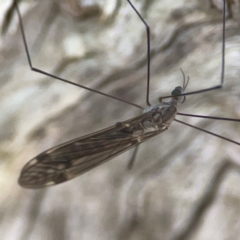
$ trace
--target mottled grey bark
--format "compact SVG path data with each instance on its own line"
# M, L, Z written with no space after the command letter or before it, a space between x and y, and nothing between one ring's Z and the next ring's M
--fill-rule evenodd
M22 166L35 155L55 145L88 133L96 131L135 116L141 112L137 108L57 81L30 71L27 63L17 19L13 18L12 23L5 35L1 37L0 76L0 141L0 186L1 190L0 199L0 239L23 240L31 239L72 240L142 239L173 240L187 239L196 240L235 240L239 238L240 192L239 160L240 152L239 146L198 131L173 121L169 130L141 145L132 171L125 170L131 153L127 152L105 164L69 182L43 190L28 190L18 187L17 180ZM34 66L70 80L126 100L145 106L146 84L146 41L145 28L126 1L103 0L99 1L83 1L80 7L75 0L71 2L42 0L32 5L25 2L21 6L26 34L31 50ZM151 76L150 99L151 103L156 103L159 96L168 95L174 87L182 84L181 68L191 78L187 91L211 87L219 83L221 67L222 16L221 7L215 0L213 5L220 9L210 8L210 2L206 0L174 1L166 0L136 1L132 1L151 27ZM239 4L235 3L233 19L227 19L226 44L226 63L225 84L223 89L187 97L186 102L179 107L179 112L235 118L240 118L240 83L240 55ZM236 123L183 117L177 118L239 142L240 124Z

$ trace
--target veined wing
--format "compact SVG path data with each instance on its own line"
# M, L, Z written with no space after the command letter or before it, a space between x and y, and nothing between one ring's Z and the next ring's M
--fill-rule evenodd
M152 121L153 117L153 113L144 113L144 114L126 121L117 124L113 126L83 137L78 138L52 148L40 154L28 162L24 167L19 178L19 184L24 187L31 188L38 188L58 184L71 179L105 162L148 139L162 132L167 129L156 129L149 131L145 131L142 125L143 121Z

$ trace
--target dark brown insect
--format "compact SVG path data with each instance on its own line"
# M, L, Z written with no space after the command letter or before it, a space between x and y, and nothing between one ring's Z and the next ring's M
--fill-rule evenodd
M224 118L180 113L177 110L178 103L184 103L186 95L196 94L222 88L224 81L224 66L225 44L225 2L224 0L223 29L222 64L222 74L220 84L213 87L192 92L185 93L188 82L183 72L183 86L175 88L170 96L159 97L159 104L151 106L149 99L150 67L150 28L129 0L128 1L130 5L141 20L145 24L146 28L148 43L147 54L148 52L148 66L147 93L146 102L149 107L145 108L138 105L86 87L82 85L74 83L41 70L33 67L31 61L19 8L15 0L15 5L18 15L25 48L28 60L31 70L45 75L67 83L72 84L85 89L132 105L143 110L143 114L139 116L126 121L117 123L113 126L83 137L78 138L52 148L38 155L27 163L22 170L19 180L19 184L24 187L31 188L39 188L56 184L67 181L99 165L153 137L167 130L172 121L176 121L202 131L239 145L240 143L218 135L175 119L176 114L192 117L207 118L211 119L240 122L239 119ZM162 100L167 98L171 98L167 102Z
M147 111L139 116L126 121L117 123L113 126L92 134L78 138L50 149L38 155L25 165L19 179L19 184L25 187L36 188L57 184L71 179L107 161L156 135L166 130L174 119L177 112L177 103L183 99L177 96L172 98L172 101L168 103L161 103L145 110ZM182 88L178 87L172 93L181 92Z

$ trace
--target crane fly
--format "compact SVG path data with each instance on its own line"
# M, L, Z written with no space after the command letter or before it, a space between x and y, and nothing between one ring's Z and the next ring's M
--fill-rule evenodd
M150 28L130 0L126 0L145 26L147 38L147 91L146 102L148 107L144 108L141 106L90 88L84 86L59 77L32 66L31 59L25 34L22 20L17 1L14 2L18 17L24 45L29 65L31 70L47 76L82 88L87 90L134 106L142 110L142 114L129 120L117 123L110 127L94 133L78 138L72 140L49 149L41 153L29 161L22 169L19 179L19 184L24 187L29 188L40 188L58 184L69 180L76 177L130 149L137 146L143 142L167 130L173 121L186 125L238 145L240 145L240 143L235 141L181 121L175 118L178 115L201 118L239 122L239 119L226 118L179 113L177 109L178 104L184 103L186 96L211 91L222 88L224 83L225 51L225 32L226 4L223 0L223 15L222 68L220 84L213 87L190 92L185 92L190 78L186 77L182 69L183 79L182 86L177 86L169 96L164 96L159 98L159 103L155 105L151 105L149 99L150 71Z

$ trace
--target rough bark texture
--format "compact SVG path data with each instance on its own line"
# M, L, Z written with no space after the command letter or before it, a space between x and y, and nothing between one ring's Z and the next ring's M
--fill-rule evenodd
M240 235L240 186L239 163L240 149L238 145L224 141L173 121L169 130L141 145L133 171L126 171L127 162L132 153L127 152L105 164L69 182L43 190L26 190L18 186L17 179L22 166L35 155L52 146L82 135L96 131L135 116L141 112L137 108L73 86L60 82L30 71L28 66L17 19L15 15L6 33L1 37L0 74L0 142L0 205L0 239L23 240L33 239L38 240L48 239L55 240L96 240L129 239L186 240L237 240ZM126 100L145 106L146 84L146 36L144 26L125 0L82 1L81 5L75 0L56 1L42 0L33 4L24 2L21 7L25 28L34 66L70 80ZM168 95L177 86L182 84L181 68L190 78L187 92L210 87L219 84L221 67L222 18L221 1L212 1L212 9L208 0L144 0L133 0L134 5L141 13L151 28L151 75L150 98L151 103L156 103L158 97ZM240 118L240 47L239 2L233 2L232 18L227 20L226 41L226 62L225 83L223 89L187 97L186 102L179 107L179 112L235 118ZM225 136L240 142L240 124L236 123L177 116L178 119ZM6 6L1 10L6 12Z

